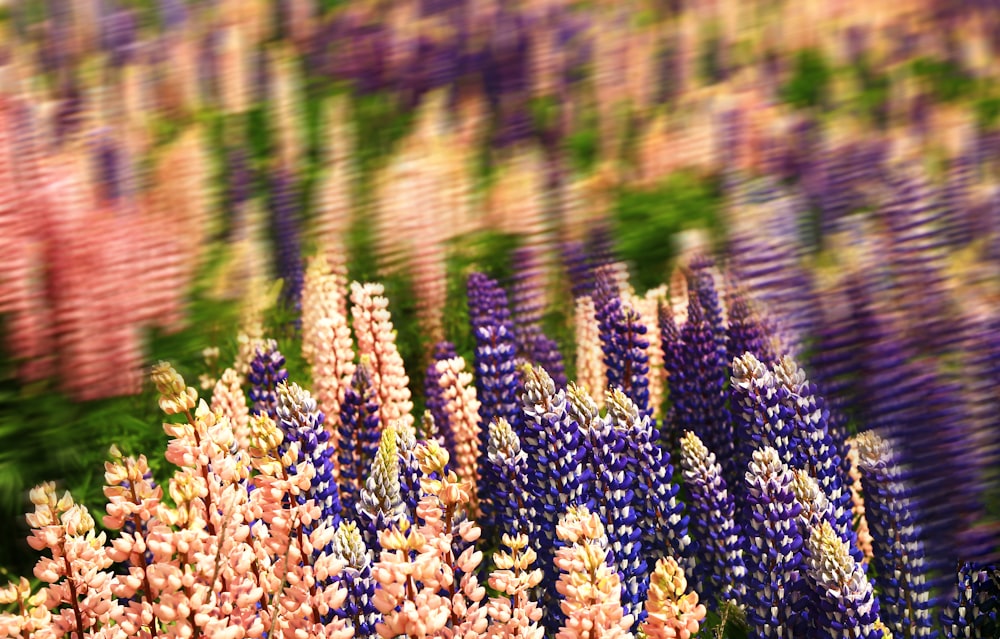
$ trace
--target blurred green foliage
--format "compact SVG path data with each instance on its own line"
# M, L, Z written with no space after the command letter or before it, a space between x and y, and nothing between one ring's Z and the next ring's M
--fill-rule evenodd
M701 228L706 230L715 238L721 237L722 230L720 216L721 192L718 184L691 172L679 172L672 175L656 187L642 190L624 189L618 195L612 222L618 256L630 266L633 284L639 293L655 287L666 280L668 265L675 256L677 248L672 240L679 231Z
M780 94L784 101L795 107L802 108L815 108L824 106L829 98L830 84L832 77L832 73L822 53L813 49L805 49L798 52L795 59L791 77L780 89Z

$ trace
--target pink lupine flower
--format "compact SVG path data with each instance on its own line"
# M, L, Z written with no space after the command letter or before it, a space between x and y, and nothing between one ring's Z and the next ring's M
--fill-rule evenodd
M395 335L387 300L384 296L384 287L380 284L360 284L354 281L351 285L352 316L359 355L368 357L371 367L373 385L379 397L379 415L381 424L397 423L400 428L412 434L415 430L407 375L395 341Z
M504 596L490 598L487 609L491 622L486 634L487 639L542 639L545 629L537 624L542 616L542 609L529 598L529 592L540 584L543 575L541 569L530 569L537 557L535 551L528 546L528 537L522 533L511 537L505 533L501 539L511 552L499 551L493 555L495 568L489 577L489 586Z
M599 408L603 404L604 390L607 384L605 364L596 312L593 300L589 295L576 299L575 321L574 325L577 345L576 356L577 385L594 398L598 398Z
M33 634L39 631L50 627L52 617L51 613L44 605L45 593L44 588L41 592L31 595L31 584L22 576L16 584L12 582L6 588L0 588L0 605L17 604L17 613L0 613L0 636L11 637L40 636Z
M647 618L640 628L648 639L688 639L698 634L699 624L705 619L706 607L698 602L698 594L692 591L686 593L687 583L683 570L673 557L664 557L659 560L651 576L646 606Z
M242 388L239 376L233 368L226 368L213 390L211 405L212 411L224 415L231 423L237 443L241 450L248 451L249 443L249 410L245 393Z
M479 407L480 403L477 398L472 374L465 371L465 362L463 358L458 357L438 362L437 369L440 374L440 385L443 390L443 398L446 403L445 408L449 415L449 423L453 432L455 448L455 468L459 476L465 480L474 482L478 480L477 462L480 425ZM471 503L476 505L475 483L473 483Z
M609 549L604 527L598 515L582 507L570 507L557 526L557 536L567 544L556 552L555 562L561 573L556 588L562 597L561 608L567 619L557 634L557 639L586 639L597 636L606 639L633 637L629 630L633 622L631 615L625 615L621 603L622 586L618 574L610 566L608 560Z
M327 108L325 127L327 134L325 165L329 167L320 180L314 231L320 252L338 273L346 273L346 247L343 240L347 236L352 218L352 202L351 198L352 182L356 173L353 163L352 152L355 142L348 101L341 95L333 99ZM341 312L346 315L346 310Z

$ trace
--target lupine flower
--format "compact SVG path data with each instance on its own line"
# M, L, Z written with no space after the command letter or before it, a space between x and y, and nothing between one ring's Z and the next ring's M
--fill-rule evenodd
M746 573L739 525L735 523L735 504L714 454L707 449L695 433L687 431L681 439L681 463L686 486L691 497L689 505L693 538L699 540L695 572L703 599L713 602L716 598L741 600L744 594L742 586Z
M571 507L560 519L557 529L558 538L566 544L556 552L555 563L561 572L556 588L562 600L560 605L566 620L556 635L557 639L584 639L593 635L608 639L633 637L629 630L634 619L625 614L620 601L621 584L617 574L609 567L609 548L603 525L596 513L590 513L586 507Z
M577 385L603 403L603 390L606 386L606 369L601 348L600 333L593 300L590 296L576 297L574 323L576 350L576 367Z
M721 310L708 263L696 262L688 281L688 303L687 320L680 332L678 352L664 355L665 367L670 374L668 380L675 424L678 429L695 432L716 455L728 483L735 485L739 468L735 453L732 425L726 403L725 385L728 367L724 358L726 354L726 336L722 323Z
M232 424L238 445L242 450L248 450L249 444L249 410L239 377L234 368L226 368L213 390L211 404L212 410L226 416Z
M299 445L300 463L308 458L315 471L309 490L302 498L312 500L319 509L324 523L333 529L339 524L341 513L340 495L334 475L334 450L329 444L329 432L323 426L325 416L309 393L294 383L288 384L283 382L277 386L276 420L284 435L285 442L297 441Z
M402 359L396 346L393 325L388 308L388 300L383 296L384 289L381 284L360 284L354 281L351 285L352 316L359 355L368 357L371 367L372 381L379 398L379 417L383 426L399 419L401 428L413 432L414 426L408 381Z
M945 635L948 639L956 639L972 637L996 637L1000 630L1000 577L995 567L963 563L957 573L957 594L949 609L941 614L941 619Z
M615 555L612 568L618 572L622 585L622 607L636 625L641 619L643 595L649 571L642 544L645 504L641 495L640 480L628 463L628 431L612 420L601 418L597 405L585 391L571 384L567 391L570 404L568 410L574 422L578 425L585 450L584 500L589 510L608 523L606 528L609 546Z
M894 636L925 637L935 636L931 614L923 545L920 528L916 525L908 488L901 480L901 471L890 443L872 430L859 435L856 439L866 498L866 514L873 539L873 555L872 564L876 572L876 584L879 588L882 606L881 618Z
M687 592L687 582L682 568L673 557L664 557L658 561L652 575L645 608L646 618L641 627L643 634L650 639L688 639L698 633L700 623L705 619L706 607L698 602L699 598L697 592Z
M673 480L673 469L668 451L659 445L659 435L650 417L640 412L639 407L620 391L613 388L606 399L609 418L615 427L625 432L627 469L637 478L641 495L638 509L638 525L642 533L642 547L651 557L671 556L683 558L690 562L689 550L692 540L688 533L689 518L685 513L684 504L678 499L679 487Z
M628 295L628 303L639 315L640 322L647 330L645 336L648 343L647 352L649 370L647 374L649 395L649 406L655 418L660 415L665 393L663 370L663 348L658 319L658 309L665 300L667 291L665 285L660 287L648 290L644 296Z
M431 362L428 366L424 378L424 386L425 404L432 417L435 427L443 438L443 443L451 456L455 456L455 448L454 433L449 422L448 413L445 409L446 403L442 395L443 390L440 384L441 375L436 365L440 362L457 357L457 353L453 344L449 342L439 342L434 349Z
M529 538L524 534L510 535L503 533L502 542L510 551L497 551L493 556L495 568L489 576L489 586L502 595L490 599L487 609L491 622L485 635L486 639L543 639L545 630L537 624L542 616L542 610L529 596L530 592L542 582L542 573L541 569L530 569L537 558L536 552L528 545Z
M859 459L856 444L852 439L847 441L847 458L850 466L849 475L851 479L850 492L851 490L853 520L857 538L857 545L863 556L866 563L870 561L873 555L872 538L865 514L865 503L862 485L862 475L859 465Z
M420 463L418 457L418 443L414 434L393 428L397 435L397 446L399 461L399 472L400 494L405 507L406 517L411 521L415 521L418 506L422 495Z
M744 532L745 545L744 556L748 578L744 600L751 628L750 637L766 638L790 638L802 636L800 625L803 621L796 609L799 574L802 558L800 551L803 543L796 520L802 508L796 503L792 488L793 474L774 448L767 446L755 452L746 474L749 520Z
M282 300L297 312L300 308L304 276L304 267L301 255L299 228L297 195L293 183L293 178L287 170L278 169L272 179L270 205L272 220L272 228L275 240L275 262L278 274L283 279Z
M864 568L856 562L851 552L851 544L843 539L841 534L835 531L827 519L810 531L806 543L808 550L808 573L815 586L819 601L819 615L816 621L816 636L832 639L847 636L863 639L882 639L884 635L875 625L878 619L879 601L874 594L872 584L865 575Z
M473 482L473 486L480 481L477 462L481 426L480 421L480 403L476 396L476 388L472 385L473 376L464 370L465 362L460 356L437 363L437 370L440 375L439 384L443 391L442 399L446 402L445 410L448 416L448 423L454 435L456 453L455 468L459 477ZM472 507L475 508L478 502L475 489L472 494Z
M348 593L343 605L334 611L335 615L345 620L355 639L370 639L377 636L376 626L380 618L373 602L375 591L375 582L372 576L372 557L364 542L362 532L354 522L344 520L338 527L332 541L332 555L344 562L344 567L336 579Z
M731 362L736 358L747 352L753 353L760 361L770 362L776 359L774 352L774 346L767 334L765 326L755 312L751 301L743 291L732 287L728 292L727 339L727 362Z
M474 273L469 276L467 286L470 324L476 344L474 359L477 397L480 403L480 424L488 424L501 417L508 421L520 435L521 416L517 394L516 348L514 332L505 294L495 281L480 273ZM493 507L488 487L494 483L486 462L488 451L488 429L480 429L480 434L477 466L480 470L481 483L477 487L477 493L484 497L480 500L481 522L489 530L493 524Z
M568 242L563 245L562 256L565 272L570 284L572 297L576 300L591 294L594 284L593 280L594 276L586 251L582 242Z
M496 484L491 487L497 509L495 515L498 529L519 531L528 530L531 523L529 507L532 502L528 491L530 487L528 459L526 453L521 449L520 440L509 423L502 416L490 424L490 436L488 452L488 459Z
M338 447L338 458L339 482L342 499L345 504L357 504L360 490L364 487L364 481L378 450L381 430L378 412L378 404L367 363L364 361L355 368L350 384L346 389L340 412Z
M277 344L272 338L256 347L255 355L250 364L248 379L251 385L249 396L252 404L251 412L255 414L266 414L276 420L276 407L277 401L276 390L279 384L287 380L288 374L284 367L285 361L284 357L277 348Z
M378 451L372 463L371 470L364 487L361 491L358 506L359 511L367 520L368 534L373 538L382 539L378 531L385 531L389 525L398 525L404 519L406 507L402 500L400 487L398 451L398 439L393 426L388 425L383 428Z
M633 309L624 305L620 297L613 295L606 298L597 310L597 317L599 325L608 385L613 388L620 389L645 412L651 415L652 411L649 405L648 354L649 343L644 336L647 331L638 313Z
M315 395L323 411L330 415L339 415L349 387L355 373L354 351L346 316L335 310L327 316L317 320L314 336L316 341L312 365L312 376ZM338 433L334 433L333 441L335 446L339 445L337 439ZM303 319L303 332L309 325L308 320Z

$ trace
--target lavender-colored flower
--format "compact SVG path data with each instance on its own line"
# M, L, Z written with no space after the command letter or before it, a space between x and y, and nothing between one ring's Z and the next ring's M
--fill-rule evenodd
M942 624L946 639L986 638L1000 636L1000 569L996 566L987 566L967 562L960 565L957 575L957 594L949 609L942 614Z
M803 543L797 523L800 507L796 501L792 487L793 475L776 449L766 446L754 452L746 474L747 494L749 516L746 521L744 557L747 573L745 602L750 629L749 636L753 638L791 638L807 636L803 631L804 619L798 614L799 574L802 562L801 548Z
M776 359L771 341L765 325L760 319L747 296L743 291L734 288L729 291L727 325L726 329L727 341L727 362L730 363L736 358L747 352L753 353L760 361L769 362Z
M407 431L397 430L397 446L399 457L399 472L400 494L410 520L415 522L417 505L422 495L420 484L421 471L415 451L417 446L417 442L415 436Z
M606 532L614 561L613 566L620 575L622 586L621 602L626 614L633 615L636 625L646 617L643 605L648 584L649 570L642 545L642 513L646 511L640 482L633 469L629 468L628 431L620 427L611 419L601 418L596 402L582 389L570 383L567 393L570 403L569 412L574 422L579 425L585 448L585 501L588 509L599 514L602 521L607 522Z
M840 537L827 520L809 531L806 546L808 550L808 574L816 592L818 607L814 625L815 633L808 635L828 639L838 639L845 636L860 639L883 639L883 632L878 626L879 601L874 594L872 584L865 575L864 567L851 555L851 544Z
M735 504L714 454L707 449L695 433L688 431L681 439L681 464L686 487L690 495L689 503L691 522L690 527L693 538L699 539L694 576L702 599L712 601L716 599L741 601L744 595L744 581L746 574L739 526L735 521Z
M531 524L529 507L531 503L528 491L530 487L529 467L526 453L522 450L519 438L505 418L498 418L488 426L490 435L488 453L488 461L491 467L492 476L497 479L491 492L496 505L495 522L499 530L519 531L526 534Z
M445 341L437 344L434 349L431 362L427 367L424 380L425 400L426 407L430 412L435 426L442 439L444 447L448 451L451 458L455 458L455 446L454 433L450 425L449 414L446 409L447 403L443 395L443 390L440 385L441 374L436 363L457 357L456 347L452 343Z
M299 497L301 503L311 499L320 509L320 522L332 528L340 524L342 509L337 485L334 478L334 449L329 444L329 433L323 426L325 416L310 393L294 383L290 384L283 382L276 389L277 400L275 410L278 424L284 435L283 443L279 447L279 453L284 454L289 442L297 442L299 446L298 462L309 461L315 470L309 491ZM317 555L324 549L316 549ZM306 529L311 530L313 524Z
M505 293L496 281L480 273L472 273L468 280L468 295L469 315L476 346L474 357L477 398L480 402L480 424L489 424L500 417L506 419L518 434L524 438L520 429L521 417L517 395L516 347L514 330ZM492 513L491 487L496 481L489 475L490 469L487 460L489 435L488 428L480 431L478 466L481 470L477 494L480 495L481 525L490 528Z
M881 618L894 636L919 637L934 637L929 588L922 535L913 513L909 487L903 483L900 468L890 443L875 432L869 431L858 435L857 442L865 499L865 513L873 539L873 566L876 572L876 583L880 589L882 606Z
M333 612L336 617L347 621L348 626L353 628L353 637L360 639L375 639L378 635L375 625L382 619L373 602L376 587L376 583L372 576L372 554L365 544L362 532L354 522L344 520L337 529L334 535L331 555L344 562L344 567L334 580L348 592L342 605Z
M623 303L612 275L606 268L598 273L594 299L608 383L610 387L622 390L646 414L653 414L649 405L648 354L649 341L644 337L647 331L636 311Z
M378 450L381 428L379 419L377 395L372 383L370 369L366 362L362 362L355 370L350 384L345 390L345 396L340 408L340 420L338 426L338 457L342 502L352 508L359 503L359 489Z
M284 367L285 359L278 349L277 344L274 340L269 339L263 344L257 347L255 356L251 362L248 377L251 386L249 395L252 405L251 410L253 414L266 414L276 421L277 417L276 411L277 399L275 392L279 384L288 379L288 374Z
M536 541L540 564L552 584L559 576L553 562L556 548L556 525L559 514L569 505L578 505L584 502L585 469L583 465L586 449L579 426L569 411L565 390L557 389L552 379L544 370L526 364L522 370L523 386L522 403L524 416L520 441L528 461L533 529L530 536ZM553 591L543 600L547 610L545 618L546 627L558 628L563 618Z
M615 428L624 432L625 442L626 470L636 477L642 497L636 508L638 512L638 525L642 532L642 547L651 560L668 555L691 564L693 548L688 547L693 543L688 533L689 518L685 513L684 503L678 499L679 486L673 481L673 470L669 452L659 444L659 434L651 417L639 410L638 406L620 390L611 388L605 402L608 409L608 416Z
M572 295L575 299L592 294L594 283L594 274L589 261L584 244L578 241L564 243L562 249L562 259L566 275L569 281Z
M688 279L688 318L681 331L678 352L670 355L668 382L676 429L694 432L717 457L727 481L736 484L738 465L735 450L732 423L726 404L725 384L728 371L726 356L726 334L722 324L721 310L707 261L698 260L692 266L692 271Z
M270 203L272 218L272 230L274 235L275 263L279 275L283 281L282 298L291 309L300 310L302 289L304 281L304 266L302 258L299 232L298 203L292 176L286 170L277 169L272 180Z

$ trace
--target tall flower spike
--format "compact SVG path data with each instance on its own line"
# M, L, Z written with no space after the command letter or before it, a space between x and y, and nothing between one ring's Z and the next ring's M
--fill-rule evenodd
M496 483L493 487L493 498L497 507L495 513L497 528L501 530L520 531L527 531L531 523L529 508L532 504L529 493L529 469L527 455L521 448L520 440L509 423L503 418L497 418L489 427L490 435L488 453L488 460Z
M323 315L317 318L312 325L310 317L303 317L303 333L308 328L312 333L314 341L311 353L311 366L314 392L321 409L328 415L340 415L341 407L355 371L353 343L346 315L339 307L344 301L339 298L325 302L323 306ZM332 433L336 445L337 433ZM324 278L334 278L328 275Z
M442 389L448 417L448 423L454 435L456 455L454 467L460 478L470 481L475 485L481 481L477 465L478 447L480 436L480 404L477 398L472 375L464 370L465 362L463 358L457 357L437 363L437 370L440 375L439 384ZM474 509L477 503L476 493L473 492L472 503Z
M735 522L735 504L714 454L707 449L695 433L688 431L681 439L681 465L686 486L690 496L689 505L692 537L699 540L695 570L698 586L704 600L713 601L717 599L742 601L746 572L739 526Z
M626 442L625 451L627 462L626 468L637 478L642 499L639 505L639 527L642 532L642 546L647 556L657 558L669 555L691 561L689 546L693 542L688 533L689 518L685 513L684 503L678 499L679 486L673 481L673 469L668 451L659 445L659 435L649 416L642 414L637 406L621 391L614 389L607 396L608 417L616 427L624 432Z
M866 514L873 538L873 566L876 572L876 583L880 590L882 607L881 617L894 636L916 637L931 637L935 636L931 614L923 543L920 529L915 523L908 487L901 481L901 471L890 443L874 431L869 431L857 436L859 462L863 475L863 486L866 496Z
M380 616L373 603L375 591L375 582L372 575L372 560L371 553L365 545L362 532L354 522L344 520L335 531L332 543L332 555L344 562L344 567L336 579L347 592L344 604L333 613L347 622L347 626L353 629L354 639L373 639L378 636L376 626L380 620Z
M238 375L234 369L228 367L223 373L213 390L211 405L212 410L226 416L232 424L237 444L241 450L248 451L249 443L249 410L244 392Z
M697 634L707 611L703 604L698 603L699 598L696 592L687 592L687 582L682 568L673 557L664 557L659 560L652 574L646 606L647 617L640 628L647 639L689 639Z
M489 586L501 595L490 599L487 609L491 621L485 637L489 639L544 639L544 629L537 624L542 616L542 609L530 597L530 592L542 582L542 570L531 568L538 556L528 544L529 539L525 534L510 535L503 533L502 542L510 551L499 551L493 554L495 568L489 578Z
M275 409L277 400L275 392L278 385L287 380L288 374L284 367L285 359L278 349L277 344L273 339L269 339L257 346L254 357L250 364L248 379L251 385L249 396L252 404L251 412L255 414L266 414L273 419L276 419Z
M555 563L561 572L556 588L562 598L561 607L566 621L556 635L556 639L585 639L589 637L601 637L605 639L632 639L629 630L635 620L624 613L621 603L621 584L618 575L609 567L609 548L603 525L596 513L590 513L586 507L571 507L561 519L557 527L558 538L565 544L556 554Z
M287 305L297 311L300 311L304 275L299 228L297 195L295 191L294 178L287 170L279 169L275 174L271 184L270 208L272 217L272 229L275 240L275 262L278 273L284 283L282 289L282 298Z
M437 367L438 363L458 356L453 344L449 342L441 342L435 345L432 361L427 368L424 380L425 401L427 409L432 415L435 426L443 439L443 443L451 456L455 457L455 446L454 433L450 425L446 408L447 403L443 397L443 390L440 384L441 375Z
M379 417L383 425L399 419L403 429L414 432L414 421L407 377L402 359L396 346L394 329L388 306L389 302L384 296L384 287L380 284L360 284L353 281L351 288L352 314L359 355L367 357L370 361L372 381L379 398Z
M506 296L496 281L480 273L474 273L469 276L467 284L469 315L473 336L476 342L474 360L477 397L480 402L480 424L491 424L494 419L505 418L520 436L521 415L517 396L518 382L516 366L516 348L514 331ZM477 465L482 470L478 493L482 496L480 500L481 524L488 529L493 525L493 503L488 490L494 479L489 474L487 461L488 447L488 429L480 429Z
M576 351L576 384L603 403L603 389L607 386L606 379L606 369L601 348L600 334L593 299L588 296L576 298L574 324Z
M598 279L599 287L608 291L602 296L595 297L596 315L599 326L608 386L620 389L634 401L644 413L652 414L649 404L648 353L649 341L644 337L647 331L637 311L624 304L618 294L609 294L613 287L607 280L611 276L602 271Z
M792 488L793 474L774 448L764 447L754 453L746 476L749 514L745 535L744 559L748 577L746 587L745 602L751 637L762 639L790 639L803 636L802 619L796 610L802 539L796 521L801 509L796 502Z
M165 414L170 415L193 411L197 403L198 396L195 388L186 386L183 379L169 363L160 362L152 369L152 380L160 396L159 401L160 408Z
M614 554L613 568L619 575L622 585L622 607L636 625L642 616L642 606L648 573L648 567L642 543L645 507L642 488L634 468L629 468L628 431L612 420L601 418L597 404L581 389L570 383L567 393L570 402L569 411L572 418L579 426L585 449L584 464L584 496L587 507L607 523L606 529L609 545Z
M751 353L746 353L732 361L732 375L730 391L735 434L738 441L738 459L750 462L753 454L759 447L768 446L775 448L783 461L790 462L793 458L791 441L795 424L794 414L790 406L782 400L787 391L775 378L773 371Z
M346 389L340 412L338 451L338 474L342 500L348 508L353 508L358 502L359 492L364 485L365 478L378 449L381 428L379 423L377 398L371 383L370 370L365 360L356 367L349 386Z
M843 540L826 519L813 528L809 534L806 544L808 551L808 572L818 595L818 617L816 621L816 636L825 639L835 639L846 636L861 639L883 639L883 632L874 625L878 622L879 603L873 591L873 586L865 575L865 570L852 556L850 542Z
M288 384L283 382L277 386L276 416L286 444L293 441L298 442L299 463L308 460L316 470L309 490L303 498L313 500L320 510L322 521L332 528L339 524L341 516L341 505L339 492L334 475L334 450L329 444L329 432L322 426L326 418L309 392L294 383Z
M776 359L772 343L763 324L756 313L752 303L745 292L733 286L729 291L727 326L727 346L728 352L726 361L730 363L736 358L748 352L753 353L759 360L767 362Z
M401 496L397 436L393 427L387 425L382 431L381 440L378 451L372 463L371 470L365 485L361 492L358 507L359 511L367 520L367 532L373 538L377 539L380 532L391 526L398 526L404 517L406 508Z
M732 423L726 406L727 396L725 389L728 367L726 357L726 335L722 327L721 312L711 273L707 267L695 264L689 277L687 321L680 331L680 345L675 358L665 353L665 363L669 361L670 395L678 430L695 432L716 455L728 484L737 485L740 467L735 456ZM673 374L677 366L681 366L684 372Z
M556 518L559 510L564 504L576 505L584 503L583 483L585 476L583 461L586 451L579 427L569 411L565 390L557 389L553 381L544 370L526 364L521 370L524 387L522 401L524 418L520 435L521 446L527 456L532 525L530 534L536 540L541 565L546 574L546 582L554 582L557 578L552 560L556 544ZM548 632L556 632L560 615L553 593L549 590L541 603L546 609L544 621Z

